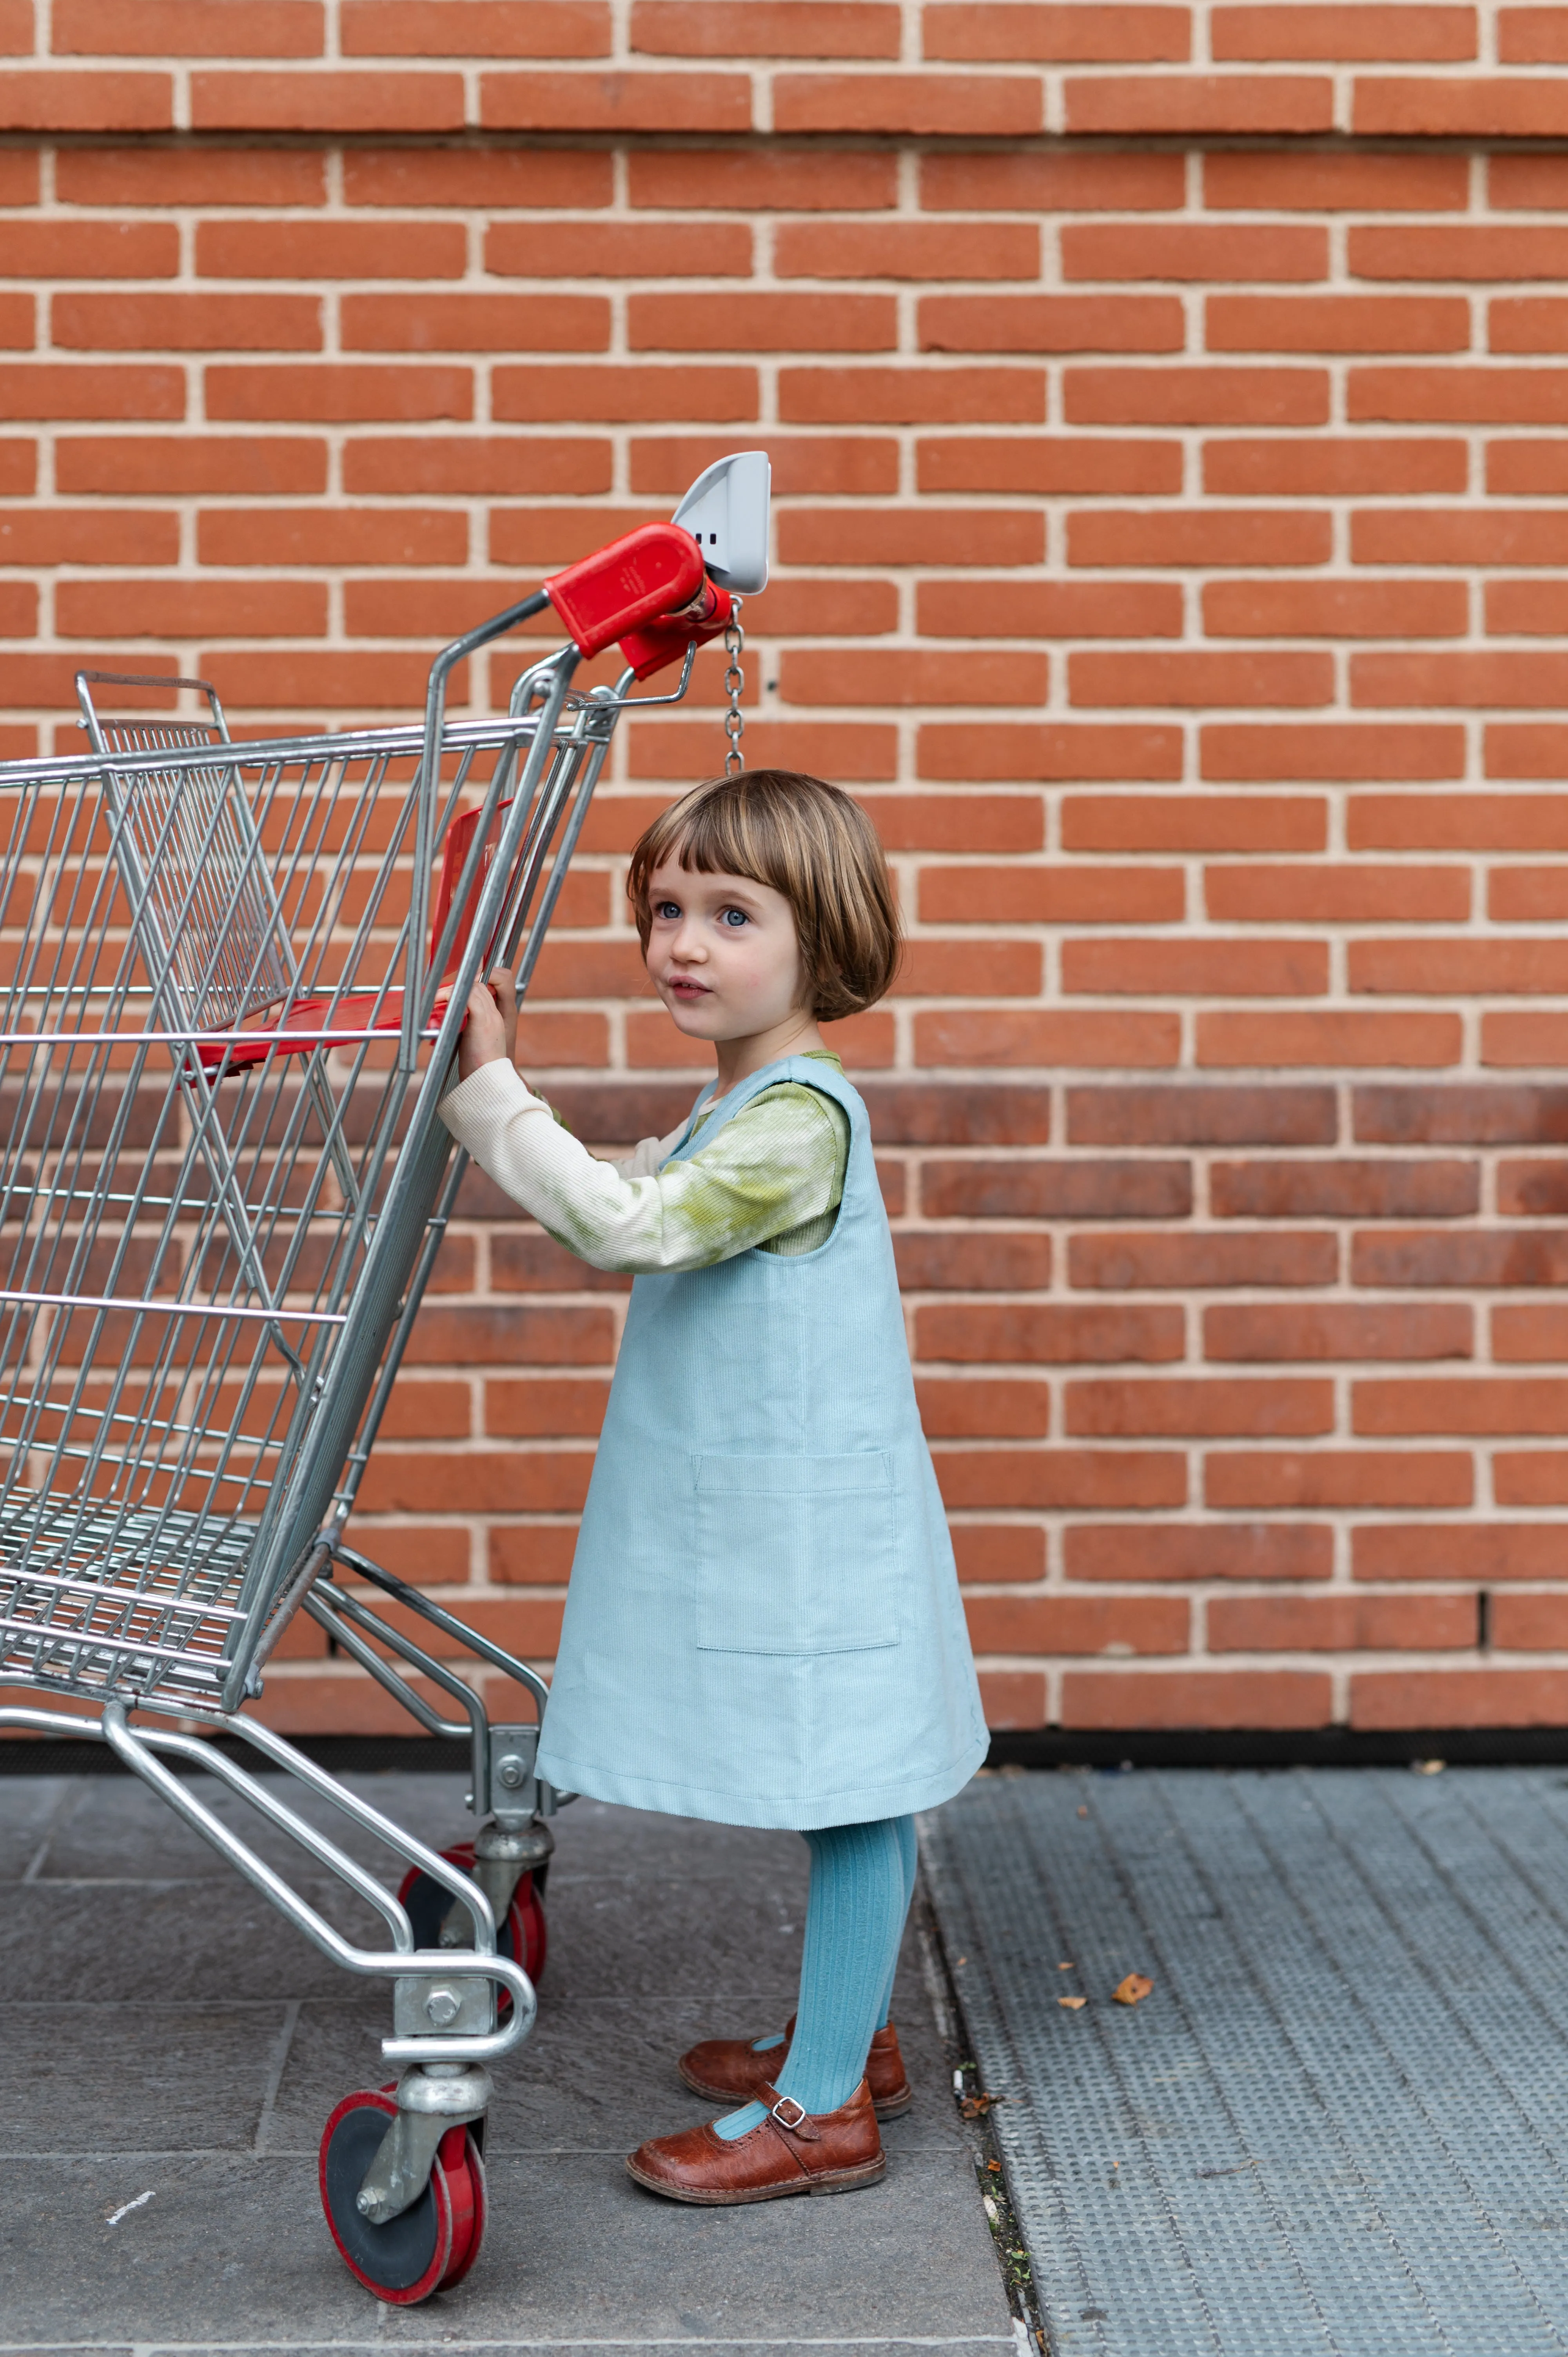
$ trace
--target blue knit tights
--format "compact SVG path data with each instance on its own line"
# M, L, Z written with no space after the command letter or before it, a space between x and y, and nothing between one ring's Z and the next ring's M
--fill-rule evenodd
M811 1853L811 1878L796 2025L787 2060L775 2083L779 2092L814 2115L833 2111L847 2102L864 2075L871 2037L888 2018L895 1969L914 1883L917 1846L913 1818L905 1816L806 1833ZM714 2123L717 2135L728 2141L746 2135L766 2117L763 2105L752 2102ZM757 2041L757 2051L783 2044L782 2032Z

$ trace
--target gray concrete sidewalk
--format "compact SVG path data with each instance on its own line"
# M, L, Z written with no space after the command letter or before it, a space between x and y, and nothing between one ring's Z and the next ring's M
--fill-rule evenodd
M783 2020L794 1995L805 1890L805 1847L793 1836L713 1827L578 1803L561 1815L548 1898L550 1952L534 2038L501 2068L488 2145L491 2224L476 2270L457 2290L411 2311L381 2307L349 2276L329 2243L316 2190L317 2139L342 2094L388 2077L374 2040L390 2026L390 1990L338 1973L140 1786L124 1778L0 1778L0 1977L6 2022L0 2098L0 2349L44 2351L337 2350L701 2343L704 2349L935 2345L964 2357L1011 2355L1015 2335L913 1932L907 1944L896 2014L918 2092L914 2111L884 2131L891 2165L883 2182L843 2198L707 2211L661 2202L626 2179L621 2158L639 2140L712 2115L675 2077L672 2057L700 2035L753 2033ZM386 1774L350 1781L437 1847L468 1830L456 1778ZM300 1888L362 1938L371 1921L297 1867ZM226 1796L213 1804L245 1821L263 1856L297 1857ZM386 1853L347 1840L395 1882Z

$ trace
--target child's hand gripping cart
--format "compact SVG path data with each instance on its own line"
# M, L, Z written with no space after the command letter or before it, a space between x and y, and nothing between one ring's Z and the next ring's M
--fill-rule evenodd
M0 1684L71 1699L73 1707L0 1706L0 1727L102 1740L323 1951L350 1971L393 1980L395 2088L351 2094L333 2112L321 2144L321 2190L330 2230L349 2269L383 2300L409 2305L459 2279L477 2257L486 2216L481 2138L492 2063L529 2034L544 1932L534 1878L550 1853L553 1795L533 1775L543 1684L531 1669L346 1544L344 1532L465 1168L436 1113L475 981L507 962L527 987L616 726L635 682L680 659L683 694L697 645L733 628L732 596L766 580L768 460L749 452L707 470L671 522L635 531L447 647L433 666L424 726L236 744L206 683L78 676L89 755L0 767ZM473 1846L437 1856L247 1713L269 1656L302 1606L428 1730L472 1743ZM215 1774L382 1918L382 1946L356 1947L199 1798L168 1761ZM521 674L504 719L448 721L446 685L456 663L553 606L571 642ZM238 1738L388 1846L407 1869L396 1900L356 1860L195 1727ZM491 1725L481 1693L411 1638L411 1616L527 1692L530 1722ZM209 709L199 721L101 717L94 689L198 689ZM615 688L574 689L579 662L618 641L628 663ZM332 1580L335 1566L400 1609L392 1620ZM446 1719L392 1661L452 1699L463 1716Z

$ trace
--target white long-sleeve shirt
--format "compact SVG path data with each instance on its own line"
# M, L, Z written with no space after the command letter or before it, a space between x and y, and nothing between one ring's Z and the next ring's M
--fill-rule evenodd
M505 1059L486 1064L447 1093L440 1111L449 1131L493 1180L558 1242L596 1268L625 1273L669 1272L705 1267L754 1247L787 1254L811 1252L831 1233L842 1194L850 1138L847 1116L836 1102L811 1087L788 1082L763 1091L701 1146L701 1121L681 1160L660 1168L682 1133L642 1140L631 1156L612 1163L591 1156ZM818 1059L843 1070L838 1058L818 1050Z

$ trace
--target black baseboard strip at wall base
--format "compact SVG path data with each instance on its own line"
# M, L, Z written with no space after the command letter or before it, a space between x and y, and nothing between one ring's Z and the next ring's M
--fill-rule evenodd
M1568 1726L1373 1731L1334 1727L1307 1729L1183 1729L1083 1732L1056 1728L993 1732L987 1764L991 1770L1134 1769L1197 1769L1384 1768L1434 1761L1455 1765L1568 1765Z
M1388 1768L1438 1761L1455 1766L1568 1765L1568 1727L1371 1731L1336 1727L1297 1730L1274 1729L1076 1731L1056 1728L995 1731L986 1763L991 1771L1145 1769L1282 1770L1301 1767ZM467 1778L470 1756L466 1744L419 1737L351 1735L295 1738L298 1749L332 1773L428 1772ZM60 1776L127 1772L102 1742L19 1737L0 1740L0 1775ZM259 1767L258 1756L241 1741L219 1738L230 1757Z

